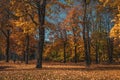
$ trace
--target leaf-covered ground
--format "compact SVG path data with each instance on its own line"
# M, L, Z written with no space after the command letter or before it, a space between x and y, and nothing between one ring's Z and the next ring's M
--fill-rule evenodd
M89 68L85 68L85 66L80 64L80 63L75 64L73 63L69 63L65 64L61 63L43 63L43 69L37 69L35 68L35 64L29 64L27 65L19 63L13 64L15 63L8 63L0 62L0 80L120 80L120 65L93 65Z

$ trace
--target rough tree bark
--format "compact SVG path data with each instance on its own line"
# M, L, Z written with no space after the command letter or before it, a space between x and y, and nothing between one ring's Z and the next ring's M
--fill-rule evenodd
M72 29L74 37L74 62L77 63L77 38L76 40L77 34L76 36L75 31L73 27L72 28Z
M106 20L107 26L107 37L108 35L107 41L108 53L108 61L110 64L113 63L113 38L111 38L109 37L110 27L110 22ZM109 20L109 17L106 18Z
M38 47L38 51L37 54L38 52L37 57L37 61L36 68L42 68L42 60L44 45L45 31L44 23L45 21L45 16L46 4L46 0L42 0L41 2L41 0L37 0L37 4L36 2L38 14L39 18L38 16L39 22L40 24L38 29L39 33L38 35L39 35Z
M95 49L96 55L95 54L96 60L96 64L99 64L99 50L98 52L99 48L98 44L99 44L97 40L96 41Z
M86 15L87 11L87 4L86 0L84 0L84 13L83 22L84 20L83 29L83 33L84 47L85 56L86 66L88 66L89 67L91 63L90 54L90 47L89 36L88 27L86 21L87 23L87 16L86 18L87 13ZM87 35L86 36L86 34L87 34Z
M113 39L112 38L108 38L107 42L108 40L107 46L108 44L108 57L109 61L108 61L110 64L113 63Z
M6 41L6 62L9 62L9 58L10 46L10 30L7 30Z
M66 43L65 40L63 44L64 54L64 61L62 62L66 63Z
M29 41L30 41L28 33L26 35L26 48L25 59L25 63L28 64L28 60L29 50Z

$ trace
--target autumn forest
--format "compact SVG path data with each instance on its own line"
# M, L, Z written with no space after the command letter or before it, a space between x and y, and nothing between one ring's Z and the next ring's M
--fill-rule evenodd
M0 0L0 80L58 80L120 80L120 22L120 0ZM23 77L18 77L19 74ZM114 78L109 76L114 75ZM17 70L23 70L20 72ZM106 71L106 76L104 74ZM87 75L82 75L85 73ZM60 73L64 73L60 75ZM12 73L10 72L15 71ZM97 77L95 76L100 75ZM75 72L78 71L78 73ZM95 75L94 76L89 75ZM71 76L68 75L73 75Z

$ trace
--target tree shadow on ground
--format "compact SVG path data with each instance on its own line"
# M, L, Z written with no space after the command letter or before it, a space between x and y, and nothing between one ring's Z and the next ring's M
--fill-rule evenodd
M53 66L49 67L46 66L41 69L32 68L22 69L17 69L16 67L8 66L0 66L0 71L14 71L12 70L17 71L22 71L20 70L24 71L28 71L39 70L44 70L48 71L46 70L53 71L58 70L71 71L103 71L108 70L106 71L111 70L120 70L120 66L114 66L100 67L92 67L88 68L82 67L76 67L72 68L66 67L51 67ZM11 69L8 69L9 68Z
M41 70L69 70L82 71L99 71L112 70L120 70L120 67L100 67L88 68L55 68L49 67L51 68L45 67Z
M72 62L68 63L58 62L51 62L47 63L49 62L44 62L44 65L59 65L63 66L61 65L66 66L84 66L86 64L84 63L70 63Z
M12 66L0 66L0 71L3 70L7 69L8 68L16 68Z

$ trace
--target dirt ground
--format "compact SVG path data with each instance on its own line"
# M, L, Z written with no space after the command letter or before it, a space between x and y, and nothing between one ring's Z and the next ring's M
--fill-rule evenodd
M35 64L33 63L27 65L23 63L14 63L16 64L12 63L14 62L6 63L2 61L1 63L0 61L0 80L120 80L120 65L91 65L91 67L90 68L86 68L83 64L79 63L76 64L72 63L65 63L67 64L61 63L43 63L43 68L41 69L37 69L35 68Z

